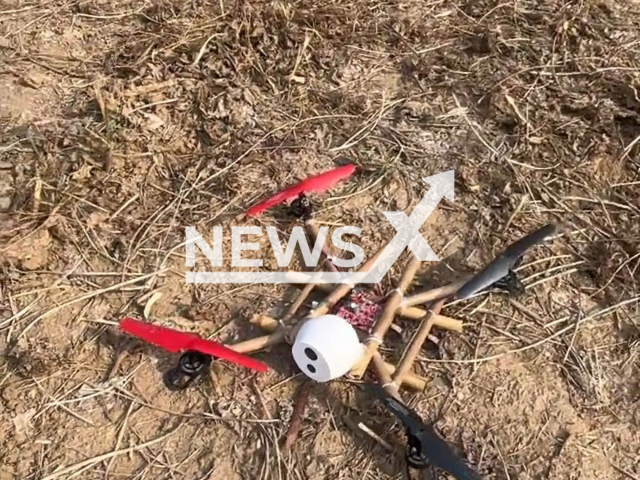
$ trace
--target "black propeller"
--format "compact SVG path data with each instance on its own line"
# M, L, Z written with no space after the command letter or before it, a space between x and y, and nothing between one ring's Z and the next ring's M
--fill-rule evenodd
M405 427L408 440L408 446L406 456L408 465L417 469L424 469L430 464L439 468L449 473L459 480L482 480L479 474L474 471L463 459L454 452L447 442L440 438L433 428L425 423L416 412L391 395L378 385L369 385L368 389L379 399L390 412L394 414Z
M541 243L555 232L556 228L555 224L547 224L512 244L498 257L462 286L455 296L461 299L465 299L507 277L512 275L513 281L516 282L516 288L523 288L517 284L517 278L512 271L526 251L535 245Z

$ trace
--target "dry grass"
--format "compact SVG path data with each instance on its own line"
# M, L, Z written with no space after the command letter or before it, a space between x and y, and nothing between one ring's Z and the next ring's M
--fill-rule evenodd
M0 197L12 199L11 210L0 214L0 405L0 479L82 478L261 478L400 478L401 459L388 453L401 432L353 386L342 382L314 389L299 439L289 452L281 451L299 381L285 347L259 354L277 370L250 383L250 373L217 364L214 383L179 395L164 391L159 375L173 359L119 337L112 324L125 313L145 313L184 328L234 341L256 334L245 320L278 304L286 289L256 285L233 288L184 284L184 226L196 226L201 232L238 222L243 209L264 194L308 173L326 169L348 157L362 168L357 179L322 200L320 222L363 226L363 247L371 254L394 234L382 211L409 209L425 192L421 178L454 167L456 171L456 203L445 202L431 218L424 235L447 260L419 271L418 282L434 287L479 267L507 243L546 221L562 223L564 232L521 267L528 293L514 302L496 293L446 305L444 314L466 320L465 334L448 333L420 354L419 374L438 379L423 395L405 396L475 463L487 479L638 479L640 450L640 324L638 320L640 99L640 6L637 1L518 1L287 2L46 0L29 2L5 0L0 7L0 184ZM383 347L385 357L397 359L402 350L399 340ZM261 220L287 231L288 223L278 216ZM362 422L373 434L361 436L348 427ZM400 261L385 282L397 282ZM402 325L408 339L414 326Z

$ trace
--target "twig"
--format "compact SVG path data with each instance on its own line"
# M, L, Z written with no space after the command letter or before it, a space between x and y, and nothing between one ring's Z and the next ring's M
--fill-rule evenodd
M617 465L612 462L609 463L613 466L614 470L615 469L622 474L628 478L632 480L640 480L640 477L636 476L630 472Z
M590 299L594 297L606 289L620 271L629 263L633 260L640 256L640 253L637 253L637 254L629 258L619 266L616 270L611 276L609 280L599 289L594 293L590 295Z
M147 301L144 308L143 315L144 319L148 319L150 318L151 310L153 306L163 295L162 291L155 291Z
M114 451L117 451L121 445L122 439L126 430L127 424L132 411L134 404L133 400L130 403L119 431L116 440ZM109 472L116 457L112 457L109 462L105 470L105 478L108 478Z
M474 359L450 360L439 360L435 359L427 361L433 363L445 363L468 364L480 363L494 360L509 355L522 352L537 347L554 339L583 323L606 314L628 304L640 301L640 295L603 309L579 320L574 324L570 325L540 340L516 349L482 358Z
M466 109L462 107L457 97L453 95L454 100L457 106L463 117L475 135L481 142L496 158L500 158L500 153L482 136L479 130L475 127L473 123L469 118L466 113Z
M508 220L504 227L502 231L506 232L515 218L522 209L528 200L528 194L524 194L516 208Z
M360 432L365 434L372 438L374 441L390 452L395 452L396 450L394 447L383 439L366 425L362 422L358 422L357 424L352 420L344 415L343 420L345 424L357 433Z
M162 436L136 446L118 450L94 457L86 460L58 470L42 478L41 480L53 480L62 476L64 476L84 467L109 459L113 457L137 451L158 443L164 440L178 431L182 427L180 425L170 432Z
M517 310L524 315L534 320L538 325L543 326L545 325L545 321L541 317L513 298L509 298L509 303Z
M640 135L638 135L633 141L629 143L629 144L625 149L621 158L620 161L624 160L630 153L633 148L640 140Z
M507 480L510 480L510 477L506 463L499 447L496 440L494 439L492 435L490 435L492 443L493 443L503 467L504 472Z
M393 107L398 104L406 101L406 97L393 101L388 104L383 103L379 111L368 118L365 122L361 129L354 134L346 141L342 145L330 149L329 152L335 153L352 147L364 139L367 135L369 133L374 130L386 112Z
M558 271L572 267L578 266L587 262L583 260L578 261L567 264L560 265L555 267L549 268L540 272L534 273L525 278L520 280L524 283L536 278ZM550 278L552 277L545 277L545 280Z
M158 275L168 270L167 268L155 272L128 280L105 288L99 289L66 302L57 306L35 318L20 334L17 338L22 338L37 322L69 306L87 300L109 292L117 290L123 287Z
M9 38L9 37L17 35L21 33L27 29L32 25L52 15L54 15L64 9L72 3L72 1L68 1L55 10L45 10L44 14L31 21L24 25L19 29L11 32L7 34L5 38Z
M120 365L124 359L128 354L127 350L123 348L118 348L115 359L111 365L105 376L105 380L109 380L116 375ZM114 322L116 327L118 324Z
M210 36L205 40L192 64L192 67L194 67L198 64L205 52L206 48L211 40L216 37L223 35L219 33L215 33Z
M43 183L40 177L38 175L35 179L34 193L33 202L33 214L37 214L39 210L41 200Z
M305 31L305 38L296 58L292 71L287 77L287 80L290 82L297 79L296 75L295 75L303 55L308 46L310 42L311 37L309 33Z
M289 428L288 428L283 445L283 451L289 451L297 439L303 422L303 415L308 403L313 384L312 380L307 380L301 384L295 400Z
M263 411L264 414L267 419L273 419L273 418L268 408L256 379L254 376L253 383L253 387L262 407Z
M318 238L319 234L319 228L317 222L310 220L306 221L304 225L306 234L309 238L310 243L315 244ZM325 240L321 248L321 252L325 257L324 261L332 271L336 272L338 271L337 267L333 264L332 259L334 257L334 253L331 248L331 247L327 245ZM314 282L310 282L311 284Z
M133 10L116 14L108 15L95 15L79 13L74 14L79 17L102 20L106 20L123 18L127 16L134 15L141 12L146 6L146 5L134 10Z
M170 99L166 99L164 100L151 103L145 104L132 110L127 112L128 115L150 108L161 105L164 105L174 103L180 100L180 98L174 98Z
M128 206L139 198L139 194L136 194L120 206L117 211L112 214L107 221L111 221L115 218L127 208Z
M532 283L525 285L525 290L529 290L531 288L536 286L550 281L557 278L575 273L579 271L578 267L563 271L551 276L542 279Z
M24 8L8 10L4 10L0 11L0 14L5 15L19 13L37 8L37 7L38 6L34 5L32 6L24 7Z

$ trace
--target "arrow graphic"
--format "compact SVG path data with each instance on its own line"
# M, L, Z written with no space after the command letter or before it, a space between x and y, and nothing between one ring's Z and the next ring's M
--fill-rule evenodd
M377 283L381 280L405 249L407 246L420 261L439 261L438 257L420 232L420 229L444 196L454 202L454 169L445 172L424 178L422 179L431 187L413 211L409 217L402 211L390 212L383 212L392 225L396 229L397 233L367 274L366 283Z

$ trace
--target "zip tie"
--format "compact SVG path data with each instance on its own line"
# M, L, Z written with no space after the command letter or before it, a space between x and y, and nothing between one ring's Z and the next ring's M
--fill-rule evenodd
M370 336L365 340L365 343L373 342L378 344L381 345L383 341L382 339L374 335Z

